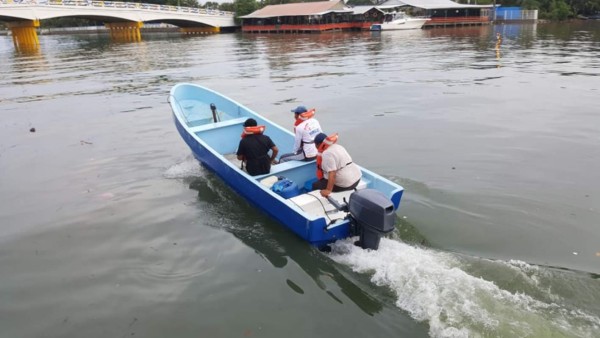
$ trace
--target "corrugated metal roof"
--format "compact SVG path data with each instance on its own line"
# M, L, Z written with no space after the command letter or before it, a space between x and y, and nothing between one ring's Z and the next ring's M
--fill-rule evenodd
M389 0L376 7L386 8L403 6L408 5L414 7L426 9L436 9L459 8L490 8L494 5L477 5L459 4L455 2L448 0Z
M271 17L294 16L322 15L331 12L353 12L345 8L343 2L339 0L333 1L314 2L298 3L293 3L277 5L270 5L256 11L240 18L267 18Z

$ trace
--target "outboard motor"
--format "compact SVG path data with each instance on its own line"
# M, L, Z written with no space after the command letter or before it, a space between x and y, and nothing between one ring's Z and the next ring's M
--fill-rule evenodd
M373 189L362 189L353 193L350 197L347 208L357 227L359 237L359 241L355 243L364 249L370 249L377 250L382 236L394 230L395 217L394 206L391 200L386 197L383 193Z

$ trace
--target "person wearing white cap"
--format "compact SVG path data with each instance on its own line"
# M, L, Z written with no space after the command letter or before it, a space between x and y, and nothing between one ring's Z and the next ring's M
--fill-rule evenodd
M315 113L315 109L307 110L306 106L299 106L290 111L294 113L295 121L295 125L294 129L295 135L295 140L292 153L283 154L279 159L279 163L293 160L310 161L315 159L317 155L317 149L314 143L314 137L318 134L322 132L321 127L317 119L314 117Z

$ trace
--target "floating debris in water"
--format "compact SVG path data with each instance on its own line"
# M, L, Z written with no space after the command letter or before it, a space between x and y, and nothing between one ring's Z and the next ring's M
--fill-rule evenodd
M29 131L33 133L37 131L36 130L33 126L32 129L31 127Z
M573 252L573 255L578 255L578 252Z
M107 192L102 194L101 193L100 198L105 199L111 199L116 196L114 194L110 192Z

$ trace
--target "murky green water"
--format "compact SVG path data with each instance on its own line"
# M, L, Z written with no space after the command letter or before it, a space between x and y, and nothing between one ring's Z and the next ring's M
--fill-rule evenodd
M113 43L103 36L41 36L39 51L16 53L9 36L0 37L0 331L2 337L326 337L596 337L600 331L600 120L597 107L600 90L600 21L564 24L513 25L382 33L339 33L315 35L252 35L230 34L184 38L174 35L147 36L142 43ZM375 252L367 253L342 241L330 255L317 252L239 197L214 175L199 167L174 128L166 100L169 89L177 82L195 82L221 92L281 124L291 126L290 109L299 104L315 107L322 126L329 132L337 132L356 162L405 186L396 232ZM498 54L495 49L497 31L504 37Z

